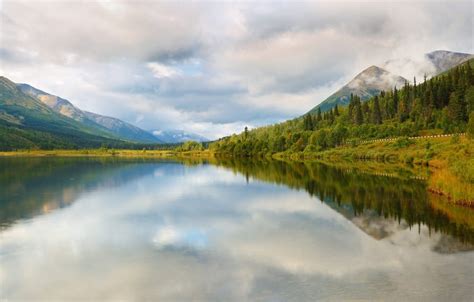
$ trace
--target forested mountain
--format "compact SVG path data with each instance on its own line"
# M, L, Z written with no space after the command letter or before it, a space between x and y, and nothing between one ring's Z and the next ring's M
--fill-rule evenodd
M387 61L380 67L372 66L363 71L347 84L312 109L309 113L316 113L319 107L323 113L334 107L349 104L351 94L359 96L363 102L378 94L382 91L392 90L394 87L401 88L407 80L398 74L405 74L410 71L410 78L416 74L430 77L438 75L470 59L474 58L474 55L468 54L441 50L437 50L424 55L422 59L418 61L408 58L392 60Z
M254 129L250 131L246 129L242 134L224 138L211 145L217 151L240 155L263 154L287 151L298 152L302 151L309 152L322 150L346 143L356 142L361 139L381 138L397 136L415 136L423 131L428 132L459 133L469 128L474 133L474 58L436 77L424 81L420 84L414 79L412 84L406 83L401 87L383 91L365 102L357 95L351 95L348 106L337 106L324 113L318 109L316 113L309 113L304 116L276 125Z
M310 111L310 113L316 113L319 108L323 112L325 112L336 106L341 106L349 104L351 94L359 96L362 100L366 100L383 91L391 89L396 86L400 87L407 81L404 78L389 72L388 71L376 66L371 66L360 73L348 83Z
M150 133L131 124L115 118L84 111L76 107L69 101L54 95L45 92L35 88L27 84L18 84L18 87L25 93L36 98L51 108L56 112L73 119L88 126L96 128L98 132L104 135L123 140L142 143L161 143L162 141Z
M119 145L126 145L126 143L117 139L114 139L92 127L65 116L59 114L35 98L22 92L16 84L4 77L0 77L0 150L11 150L19 148L40 148L44 149L61 148L75 148L98 147L102 145L118 146Z

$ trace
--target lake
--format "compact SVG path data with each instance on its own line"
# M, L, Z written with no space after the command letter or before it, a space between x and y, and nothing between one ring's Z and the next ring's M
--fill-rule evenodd
M474 211L466 208L454 208L426 193L425 182L409 174L396 177L390 174L375 175L345 168L333 168L317 163L309 164L251 160L175 161L75 158L14 158L0 160L0 301L26 300L59 301L65 300L152 301L312 301L371 300L402 301L470 301L474 295Z

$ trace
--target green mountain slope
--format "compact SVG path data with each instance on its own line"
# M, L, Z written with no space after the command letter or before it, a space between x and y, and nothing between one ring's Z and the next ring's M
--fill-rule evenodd
M382 68L376 66L372 66L363 71L347 84L309 111L309 113L316 113L319 107L322 112L326 112L337 105L340 106L349 104L351 94L359 96L363 102L378 94L382 91L387 91L392 90L395 86L400 89L404 84L406 79L398 75L394 74L406 69L406 66L412 66L417 63L409 59L400 59L398 60L391 60L384 63ZM425 54L425 61L416 66L417 73L423 72L429 77L439 75L445 73L455 67L474 58L473 54L461 53L439 50Z
M114 145L124 144L125 142L100 135L97 134L97 129L80 123L72 119L59 114L38 100L22 92L15 83L4 77L0 77L0 150L10 150L20 148L40 148L44 149L61 148L73 148L98 147L103 144Z
M219 153L229 153L240 156L266 155L282 152L301 154L312 154L343 145L357 145L362 140L380 139L390 137L413 136L447 133L474 132L474 58L455 67L444 73L416 85L407 83L398 89L379 94L363 102L360 97L354 96L351 103L347 106L341 106L320 114L308 114L282 123L250 130L237 135L225 137L211 144L210 148ZM401 141L395 144L409 145L410 141Z
M37 99L58 113L73 119L86 126L91 127L97 130L97 134L107 137L140 143L161 143L161 141L152 134L144 130L118 119L89 112L83 111L75 106L67 100L40 90L27 84L17 84L21 91Z

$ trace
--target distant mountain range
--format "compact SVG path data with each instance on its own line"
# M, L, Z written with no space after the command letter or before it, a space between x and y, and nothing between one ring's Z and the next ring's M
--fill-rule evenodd
M104 144L118 146L141 143L149 144L172 143L177 143L189 140L207 141L207 139L198 135L177 130L156 131L152 133L116 118L81 110L66 99L48 93L27 84L17 84L4 77L0 77L0 148L64 148L87 147L97 147Z
M195 141L202 142L209 141L209 139L203 136L181 130L154 130L156 131L152 131L153 135L160 140L164 142L176 142Z
M395 87L402 87L407 79L399 75L399 73L408 74L410 79L416 75L425 75L429 77L435 76L448 70L474 57L474 55L470 54L439 50L425 54L422 59L417 61L412 59L407 58L387 61L380 67L376 66L372 66L364 70L349 82L322 102L309 111L309 113L316 113L319 107L322 112L328 111L336 106L343 106L349 103L351 93L360 97L362 101L367 100L383 91L391 90ZM423 80L419 79L420 83Z

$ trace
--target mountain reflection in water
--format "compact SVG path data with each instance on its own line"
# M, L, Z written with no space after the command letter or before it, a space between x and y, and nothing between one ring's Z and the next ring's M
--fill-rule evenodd
M427 194L424 182L410 177L397 178L372 175L346 169L332 168L324 165L251 160L171 161L82 158L14 158L0 160L0 264L0 300L78 300L251 301L392 300L469 301L474 294L472 286L473 240L473 214L470 209L451 207Z

